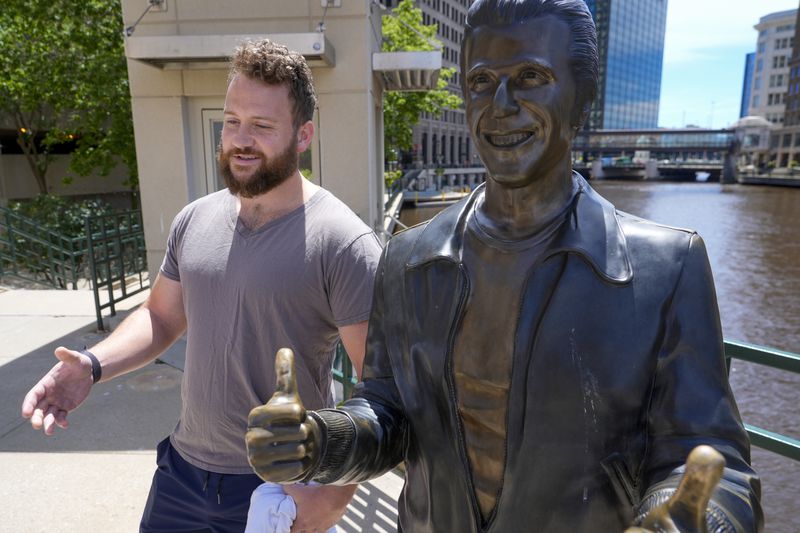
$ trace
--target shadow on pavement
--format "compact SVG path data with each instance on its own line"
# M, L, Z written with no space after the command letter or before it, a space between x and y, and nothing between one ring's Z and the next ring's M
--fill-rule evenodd
M24 395L57 361L52 352L59 345L81 348L99 341L105 334L96 332L93 321L85 327L71 332L26 354L11 360L0 367L0 381L2 388L0 395L0 452L53 452L154 450L157 443L173 429L180 412L180 384L183 372L167 364L152 363L134 372L108 382L96 385L84 404L69 416L70 427L64 431L58 428L53 436L47 437L40 431L34 431L27 420L21 417L20 410ZM172 352L183 349L182 340L171 348Z
M70 427L47 438L41 431L34 431L20 413L23 397L57 361L53 353L57 346L80 348L98 343L107 333L97 331L94 318L82 309L78 294L5 293L0 308L0 471L7 473L12 482L0 487L0 498L5 504L0 510L0 531L52 531L52 516L60 516L58 530L65 532L100 531L119 533L136 530L154 467L154 453L157 443L172 431L180 413L180 389L185 352L185 339L180 339L155 362L129 374L95 386L84 404L69 416ZM395 532L397 521L396 501L403 484L403 477L390 473L360 486L338 529L343 533L368 532ZM50 513L31 512L29 505L33 500L50 502ZM119 323L128 312L120 312L113 322ZM80 494L81 504L75 506L74 494Z
M397 498L403 482L402 478L393 473L389 473L378 479L371 482L367 482L360 485L344 516L336 526L341 533L378 532L396 532L398 516L397 507ZM391 482L391 486L387 486L387 482Z

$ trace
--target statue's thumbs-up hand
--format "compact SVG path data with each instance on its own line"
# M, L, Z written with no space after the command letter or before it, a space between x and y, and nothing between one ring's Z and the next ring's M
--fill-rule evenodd
M248 428L245 439L250 463L256 474L264 480L277 483L291 483L302 481L316 461L319 452L320 430L315 420L308 416L298 394L294 365L294 354L290 349L284 348L278 351L275 358L275 365L277 380L276 390L267 404L252 409L248 418Z
M642 522L641 527L629 528L625 533L642 532L687 533L705 533L707 529L706 512L710 498L722 476L725 463L724 457L710 446L702 445L693 449L687 459L685 471L676 491L666 502L650 511Z

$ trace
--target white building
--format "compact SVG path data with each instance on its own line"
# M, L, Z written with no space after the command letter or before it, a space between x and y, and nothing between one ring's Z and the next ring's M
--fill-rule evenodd
M797 9L793 9L774 13L762 17L755 28L758 32L758 36L749 110L749 115L763 117L773 124L783 125L787 89L789 77L789 64L794 44L795 25Z
M735 130L737 139L739 143L739 158L738 163L740 167L753 172L765 165L769 159L771 133L778 127L762 117L754 116L748 116L740 119L731 126Z

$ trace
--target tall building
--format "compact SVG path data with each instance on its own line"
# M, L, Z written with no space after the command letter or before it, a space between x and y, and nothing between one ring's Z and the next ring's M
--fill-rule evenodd
M783 125L788 81L789 81L789 62L794 47L797 9L773 13L762 17L755 27L758 33L755 61L748 114L754 116L760 116L777 125Z
M413 128L412 137L413 149L409 152L401 154L401 163L407 168L412 165L421 166L440 166L447 167L480 164L471 143L463 107L456 110L445 110L438 118L426 113L422 115L418 124ZM467 11L474 0L415 0L416 6L422 10L424 25L437 25L437 37L442 43L442 65L446 68L453 68L457 71L449 81L447 89L453 93L461 96L460 75L459 63L460 59L460 48L463 37ZM394 8L399 4L399 0L381 0L382 4L388 8Z
M746 54L742 95L740 107L740 118L742 118L749 115L749 105L752 92L752 81L755 62L755 52Z
M785 113L784 126L796 128L800 127L800 39L797 38L797 31L800 27L800 9L798 9L796 14L795 25L795 35L792 41L792 49L787 64L789 70L784 113ZM797 144L800 144L800 138L798 138Z
M795 167L800 165L800 41L797 37L797 31L800 26L800 8L795 12L794 28L794 36L790 39L791 47L790 54L785 61L788 70L786 88L783 94L784 102L784 118L782 128L773 132L770 141L770 156L777 167Z
M596 23L600 61L600 82L597 96L586 125L586 129L641 129L656 128L658 120L667 8L667 0L585 0Z

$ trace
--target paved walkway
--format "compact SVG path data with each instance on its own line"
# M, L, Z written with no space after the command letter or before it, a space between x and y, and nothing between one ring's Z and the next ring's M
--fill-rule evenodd
M180 340L159 361L113 381L97 385L83 406L70 415L70 427L49 437L34 431L20 415L21 401L27 391L56 362L52 352L57 346L80 347L95 343L105 335L96 331L92 291L10 290L0 286L0 503L0 533L56 532L61 533L124 533L138 531L138 523L147 495L155 463L155 445L174 428L179 415L181 379L185 346ZM339 529L343 532L396 531L396 500L402 486L402 478L392 473L360 487ZM119 317L111 320L112 329L126 313L146 297L145 293L130 299L118 308Z

